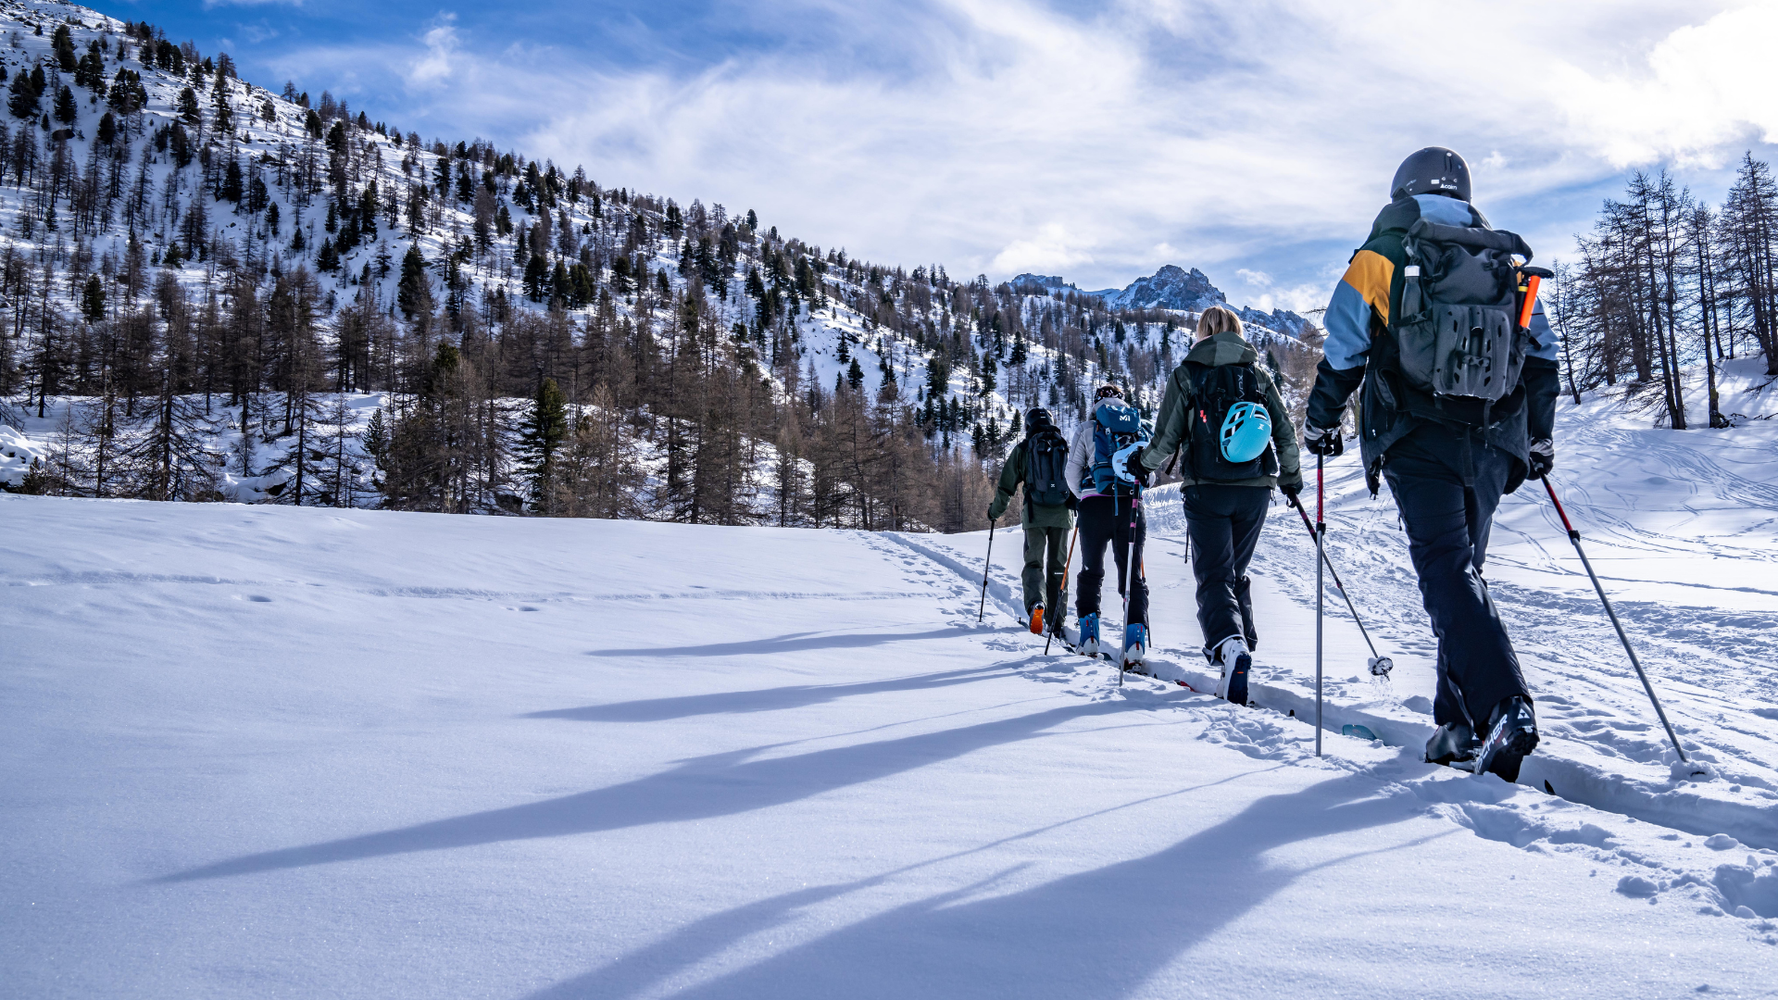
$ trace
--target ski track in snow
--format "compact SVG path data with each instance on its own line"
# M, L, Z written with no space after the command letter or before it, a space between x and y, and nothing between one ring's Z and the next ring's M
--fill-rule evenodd
M1153 679L1057 649L1018 628L1019 531L998 532L982 601L984 533L943 537L1 497L0 565L10 656L0 686L13 725L0 735L1 830L16 858L0 877L0 958L25 995L441 995L519 997L1283 996L1767 994L1778 937L1778 623L1766 595L1772 511L1724 501L1733 467L1778 477L1760 426L1697 447L1685 461L1696 491L1616 480L1599 454L1635 454L1644 481L1661 468L1663 434L1605 426L1566 437L1559 486L1686 747L1714 774L1686 781L1544 497L1526 490L1502 505L1488 572L1537 700L1545 738L1516 785L1423 764L1434 648L1389 498L1370 500L1350 455L1330 467L1329 553L1396 676L1386 685L1363 676L1365 648L1329 581L1323 755L1314 757L1312 542L1292 509L1273 507L1253 570L1261 637L1250 709L1209 697L1174 491L1150 496ZM1463 941L1462 979L1446 980L1453 940ZM1345 724L1368 726L1376 742L1339 735Z
M1489 555L1490 584L1537 700L1543 742L1521 772L1520 787L1553 792L1562 801L1512 796L1502 805L1481 779L1455 786L1409 778L1408 786L1476 835L1535 850L1579 851L1617 865L1650 867L1652 874L1627 876L1622 891L1644 897L1682 888L1730 913L1747 901L1762 915L1778 900L1778 875L1748 855L1748 865L1674 866L1635 846L1625 821L1667 828L1651 835L1665 843L1704 843L1713 851L1778 849L1778 657L1778 592L1765 565L1778 561L1778 487L1757 477L1778 477L1773 435L1762 428L1712 440L1569 418L1561 426L1570 468L1558 468L1558 490L1691 759L1708 766L1705 780L1689 780L1694 768L1680 764L1540 484L1532 481L1501 503ZM1401 753L1366 771L1389 782L1418 760L1430 723L1435 644L1387 487L1372 501L1352 455L1328 468L1329 552L1379 648L1398 664L1392 686L1346 674L1368 654L1356 632L1329 642L1324 717L1330 743L1346 723L1365 725ZM1313 541L1294 509L1274 505L1250 573L1289 600L1296 615L1314 614ZM1253 701L1291 716L1313 717L1313 655L1269 656L1265 635L1280 609L1262 605ZM1151 589L1192 593L1189 569L1156 551L1186 552L1176 487L1162 487L1149 497ZM1223 720L1213 726L1227 743L1259 759L1285 759L1277 725ZM1216 678L1190 650L1158 641L1151 671L1208 691ZM1016 619L1019 613L1016 553L989 584L989 595ZM922 535L901 541L966 575L960 552L944 556ZM1351 620L1330 576L1326 601L1330 632ZM1167 633L1197 635L1194 618L1154 614ZM1620 482L1621 456L1632 456L1640 474ZM1722 607L1726 595L1753 595L1755 600ZM1649 525L1691 526L1689 534ZM1131 674L1125 686L1153 683Z

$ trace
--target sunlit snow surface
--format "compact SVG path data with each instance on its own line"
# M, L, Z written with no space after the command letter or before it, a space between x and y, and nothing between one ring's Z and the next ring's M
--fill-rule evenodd
M975 624L985 534L943 537L0 496L0 995L26 997L1263 997L1771 995L1778 940L1778 425L1677 433L1564 407L1557 483L1687 746L1715 776L1678 781L1662 732L1540 490L1504 502L1488 573L1537 697L1546 740L1517 786L1418 763L1433 652L1391 503L1367 496L1351 455L1330 466L1330 550L1373 634L1398 665L1392 689L1363 679L1366 651L1344 611L1329 615L1325 757L1313 758L1312 706L1313 566L1308 536L1292 510L1275 506L1254 568L1261 628L1256 708L1237 709L1179 687L1052 651L1012 624L1017 529L998 531L984 624ZM1174 499L1159 491L1147 569L1155 590L1156 673L1206 687ZM1382 744L1337 735L1348 721L1370 726Z

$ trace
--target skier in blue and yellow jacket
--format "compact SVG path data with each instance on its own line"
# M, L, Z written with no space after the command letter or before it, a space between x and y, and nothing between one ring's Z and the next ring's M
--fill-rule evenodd
M1326 309L1324 355L1307 408L1304 446L1311 453L1329 457L1343 452L1341 417L1349 395L1363 387L1357 430L1363 466L1373 493L1387 479L1402 517L1425 606L1439 640L1434 718L1439 728L1426 748L1429 762L1471 761L1512 781L1538 739L1531 700L1514 650L1481 576L1493 514L1503 495L1554 466L1553 422L1559 388L1556 339L1538 303L1528 325L1530 341L1517 384L1482 410L1460 412L1467 400L1436 399L1404 378L1392 317L1400 317L1408 261L1404 240L1416 222L1469 229L1491 228L1471 202L1470 175L1462 158L1448 149L1429 147L1404 160L1391 185L1391 201L1379 214L1364 245L1353 256Z

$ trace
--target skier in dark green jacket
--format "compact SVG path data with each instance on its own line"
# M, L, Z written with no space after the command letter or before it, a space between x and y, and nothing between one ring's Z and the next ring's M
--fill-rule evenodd
M1258 361L1258 353L1243 336L1240 317L1222 306L1212 306L1200 316L1194 345L1169 379L1150 445L1129 459L1126 469L1141 481L1179 452L1182 500L1191 546L1199 620L1207 659L1222 670L1217 694L1235 703L1245 703L1252 651L1257 641L1246 571L1265 520L1272 487L1294 498L1303 484L1292 420L1273 381ZM1236 464L1228 459L1221 439L1245 427L1255 457ZM1199 399L1197 386L1219 394L1219 399ZM1251 402L1238 403L1237 393Z
M1012 450L1003 466L988 516L994 522L1005 513L1020 485L1025 489L1020 520L1025 532L1024 567L1021 578L1026 616L1031 631L1040 635L1045 628L1059 636L1067 613L1060 597L1066 571L1064 557L1074 501L1065 479L1068 443L1055 426L1047 409L1032 408L1025 416L1026 437Z

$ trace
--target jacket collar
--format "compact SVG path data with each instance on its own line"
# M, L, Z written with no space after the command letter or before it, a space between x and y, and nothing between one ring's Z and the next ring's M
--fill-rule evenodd
M1255 362L1258 357L1257 351L1238 333L1232 330L1222 332L1197 343L1188 351L1185 360L1211 367Z

